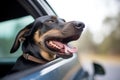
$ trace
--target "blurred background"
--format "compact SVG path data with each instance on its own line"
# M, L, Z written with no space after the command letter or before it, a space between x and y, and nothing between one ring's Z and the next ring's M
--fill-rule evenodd
M85 29L84 29L80 39L70 43L73 45L77 47L78 49L78 58L81 64L85 70L92 74L94 73L93 66L92 64L95 63L99 64L103 67L105 71L105 75L103 75L95 76L95 80L119 80L120 78L119 73L120 75L120 0L68 0L48 0L59 17L63 18L67 21L75 20L84 22L86 26Z

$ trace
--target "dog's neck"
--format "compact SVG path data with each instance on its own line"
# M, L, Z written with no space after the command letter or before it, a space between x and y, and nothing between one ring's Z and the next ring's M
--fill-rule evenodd
M42 59L37 58L27 53L23 53L23 57L27 60L37 63L42 64L48 63L46 62L49 62Z
M38 58L34 56L29 54L30 53L23 53L23 57L27 60L37 63L42 64L44 64L53 60L56 59L56 55L52 55L51 53L51 55L47 53L44 51L42 51L40 55L41 55L41 58Z

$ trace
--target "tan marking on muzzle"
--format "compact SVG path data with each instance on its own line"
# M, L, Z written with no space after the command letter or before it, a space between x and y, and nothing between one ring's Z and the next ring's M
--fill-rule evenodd
M56 54L51 54L43 50L40 51L42 57L47 60L50 61L56 58Z
M41 35L40 34L40 30L37 30L34 34L34 39L37 44L40 40Z

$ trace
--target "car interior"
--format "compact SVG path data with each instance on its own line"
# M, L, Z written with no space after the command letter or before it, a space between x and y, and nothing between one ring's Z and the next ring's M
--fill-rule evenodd
M5 29L3 25L2 27L1 25L7 21L8 22L15 19L16 20L19 18L21 18L29 15L27 11L16 1L18 0L1 0L0 3L0 11L1 9L0 16L0 26L1 28L0 27L1 31L0 29L1 34L7 33L7 31L11 30L10 28L12 27L7 27L7 30L5 26ZM0 55L1 53L0 58L0 69L1 67L0 72L0 78L4 76L12 67L14 64L17 57L12 56L14 57L13 58L9 56L6 56L8 54L10 54L9 52L10 46L11 45L6 43L5 45L7 46L7 52L5 53L3 53L5 52L1 50L5 48L6 48L2 43L5 43L5 40L11 43L11 40L13 40L13 38L10 39L0 36ZM4 30L4 33L2 33L2 30ZM17 32L16 30L15 32ZM5 56L4 54L6 54Z

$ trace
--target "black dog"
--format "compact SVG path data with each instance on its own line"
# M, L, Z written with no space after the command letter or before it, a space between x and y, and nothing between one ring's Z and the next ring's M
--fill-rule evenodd
M13 46L10 52L12 53L16 51L19 48L20 44L21 43L22 43L22 47L23 55L19 57L15 65L12 70L13 72L20 71L36 66L42 64L44 64L57 58L57 57L68 58L72 57L73 53L77 52L76 51L76 48L67 46L67 43L74 40L77 40L80 36L82 32L85 25L81 22L75 21L66 22L62 19L59 18L55 16L43 16L38 18L34 21L34 22L27 26L19 32L16 38Z

